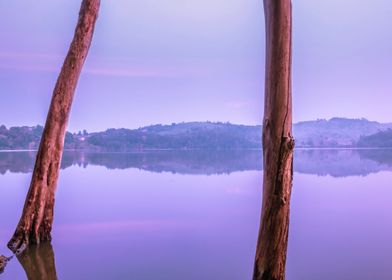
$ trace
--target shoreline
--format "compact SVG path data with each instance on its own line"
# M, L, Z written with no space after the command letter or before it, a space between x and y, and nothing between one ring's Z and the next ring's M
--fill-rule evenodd
M262 148L236 149L218 149L212 148L210 149L133 149L122 151L99 150L77 149L64 149L64 152L77 152L100 153L140 153L145 152L174 151L178 152L199 151L218 151L222 152L227 151L227 152L234 151L262 151ZM297 147L293 150L392 150L392 147ZM0 153L8 153L29 152L36 152L39 150L27 149L17 149L13 150L0 150Z

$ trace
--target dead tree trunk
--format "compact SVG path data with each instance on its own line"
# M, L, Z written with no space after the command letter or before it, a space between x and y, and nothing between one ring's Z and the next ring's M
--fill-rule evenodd
M12 251L17 253L24 250L28 244L37 244L51 240L51 230L52 226L56 187L64 144L65 134L75 89L92 40L94 28L97 17L100 4L100 0L83 0L81 6L79 17L73 40L63 65L54 90L41 141L36 160L31 182L20 221L12 238L7 245Z
M265 98L263 129L263 146L264 168L262 214L254 268L253 280L285 280L285 269L288 238L290 202L293 173L293 156L294 140L292 136L291 63L291 0L264 0L264 4L266 27L266 65Z

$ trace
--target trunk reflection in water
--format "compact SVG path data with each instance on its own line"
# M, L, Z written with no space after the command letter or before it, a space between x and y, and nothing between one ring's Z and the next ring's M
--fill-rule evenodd
M39 245L32 245L27 248L21 255L17 256L18 261L19 261L26 273L28 280L37 280L41 279L50 280L57 280L57 276L56 272L54 252L51 243L43 243Z

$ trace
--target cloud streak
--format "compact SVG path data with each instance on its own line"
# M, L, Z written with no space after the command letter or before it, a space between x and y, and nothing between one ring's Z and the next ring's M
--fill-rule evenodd
M61 55L53 54L31 53L0 52L0 57L3 61L0 65L0 70L6 70L22 72L43 72L56 73L60 72L63 57ZM93 65L89 65L84 67L82 74L97 76L119 77L138 78L148 77L171 78L179 77L184 75L187 71L180 71L176 69L172 69L156 66L157 67L136 66L132 67L121 65L117 65L113 66L109 65L99 66Z

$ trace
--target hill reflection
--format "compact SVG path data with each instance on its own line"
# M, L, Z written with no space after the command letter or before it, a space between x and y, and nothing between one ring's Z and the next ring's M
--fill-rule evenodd
M122 169L135 168L155 172L167 172L183 174L205 175L220 174L229 174L236 171L257 170L262 171L262 156L260 150L244 150L226 151L204 150L194 150L190 151L157 151L126 153L97 153L77 151L65 151L60 168L65 169L72 166L78 166L85 168L90 165L103 166L109 169ZM352 150L328 149L299 149L295 151L294 168L295 172L322 176L329 175L334 177L357 176L364 176L382 171L392 171L392 150L386 149ZM0 175L8 172L17 173L27 173L32 172L35 158L35 152L0 152Z

